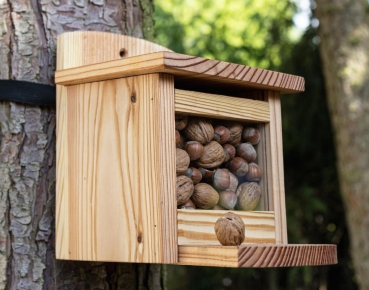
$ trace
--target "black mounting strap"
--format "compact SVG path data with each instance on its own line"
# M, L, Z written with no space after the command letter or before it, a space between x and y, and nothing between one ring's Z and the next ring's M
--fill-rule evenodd
M7 80L0 80L0 101L8 101L17 102L34 105L49 106L56 106L56 87L54 86L28 82L23 81Z

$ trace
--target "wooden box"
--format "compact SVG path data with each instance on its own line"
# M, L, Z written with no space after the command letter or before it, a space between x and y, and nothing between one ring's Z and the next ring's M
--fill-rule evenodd
M304 79L300 77L246 66L174 53L160 46L146 41L119 35L97 32L74 32L61 35L58 39L58 56L56 77L57 91L57 190L56 213L56 255L58 259L97 261L164 263L237 267L265 267L333 264L337 262L335 245L288 245L287 235L283 168L280 94L304 91ZM176 113L220 119L259 123L262 142L257 146L258 162L265 172L261 184L263 192L258 211L237 212L246 223L245 242L240 246L221 246L214 233L214 223L225 211L195 210L176 210L175 138L174 117Z

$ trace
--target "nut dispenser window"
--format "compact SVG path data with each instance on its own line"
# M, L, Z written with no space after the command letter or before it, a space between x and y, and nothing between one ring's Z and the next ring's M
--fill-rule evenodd
M255 148L260 140L260 134L257 124L247 124L216 119L201 118L183 115L175 115L176 137L176 146L177 202L178 208L191 209L239 210L250 211L257 207L262 193L259 183L262 178L262 170L257 164L257 153ZM191 199L193 208L186 203Z
M68 260L182 264L227 267L271 267L333 264L337 262L336 245L288 245L284 186L280 94L304 91L304 81L301 77L235 64L178 54L156 44L127 36L98 32L71 32L59 35L56 79L57 89L57 143L56 258ZM122 49L127 52L123 59L116 53ZM228 239L222 234L232 230L232 236Z

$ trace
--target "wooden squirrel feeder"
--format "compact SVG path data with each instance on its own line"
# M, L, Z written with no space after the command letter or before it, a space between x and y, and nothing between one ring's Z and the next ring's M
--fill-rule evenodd
M304 91L304 79L300 77L241 65L179 54L147 41L120 35L98 32L72 32L59 35L56 79L57 89L57 188L56 211L56 255L58 259L93 261L157 263L229 267L270 267L337 264L336 245L288 245L284 186L280 94ZM193 210L177 209L175 192L176 188L175 155L175 113L219 119L259 123L262 142L257 146L258 162L263 168L264 173L260 186L264 192L257 211L235 211L245 223L245 242L239 246L223 246L217 241L214 231L214 223L226 212L219 210Z

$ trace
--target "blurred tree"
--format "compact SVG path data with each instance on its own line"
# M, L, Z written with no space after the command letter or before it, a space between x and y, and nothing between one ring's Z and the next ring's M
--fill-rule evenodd
M293 49L290 55L285 56L281 68L290 73L303 76L306 82L305 92L297 95L282 96L282 114L285 179L289 243L330 244L338 244L338 265L322 267L291 268L288 272L289 285L292 289L304 285L304 289L317 289L321 286L337 290L356 289L351 261L348 251L349 240L345 220L345 214L339 190L336 166L336 158L330 119L326 99L325 87L319 50L319 41L316 28L310 26L299 43Z
M0 285L0 289L44 290L62 289L69 290L108 289L162 289L161 265L154 265L119 263L94 263L56 260L54 246L55 170L55 108L0 101ZM77 30L97 30L125 34L148 39L153 36L152 5L151 0L129 1L102 1L98 0L82 1L0 0L0 78L48 84L53 84L56 49L56 39L59 33Z
M330 113L335 135L335 141L338 160L338 168L341 191L344 202L351 240L351 252L359 283L361 289L369 289L369 240L368 236L369 226L369 83L369 4L367 0L317 0L316 15L320 22L319 29L319 35L321 40L320 51L322 56L324 73Z

